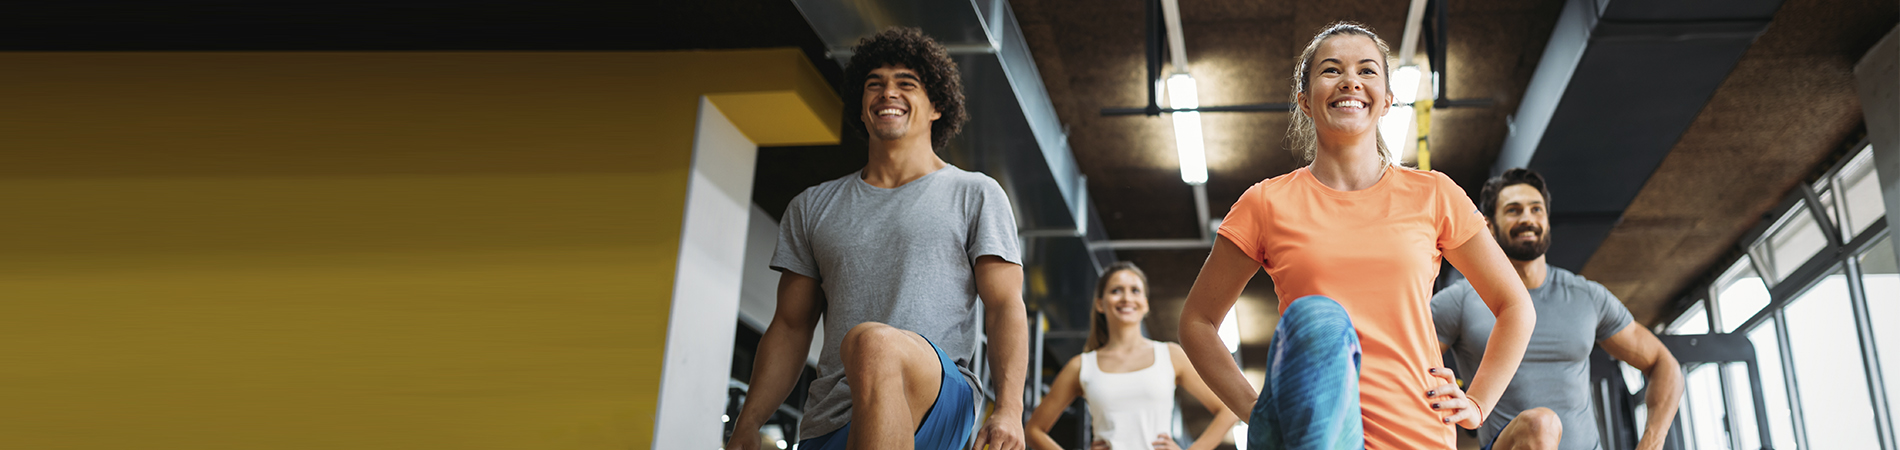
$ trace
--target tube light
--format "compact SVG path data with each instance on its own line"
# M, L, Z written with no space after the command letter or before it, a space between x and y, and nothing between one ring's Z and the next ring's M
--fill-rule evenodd
M1406 154L1413 128L1414 111L1412 105L1417 99L1422 74L1416 66L1408 65L1397 68L1392 73L1391 83L1394 105L1380 121L1380 131L1388 149L1398 155Z
M1392 82L1394 99L1398 104L1409 105L1416 101L1420 85L1421 71L1414 65L1401 66L1393 72Z
M1404 154L1407 148L1414 116L1412 107L1405 105L1394 105L1379 122L1380 134L1388 148L1396 155Z
M1235 306L1230 306L1230 309L1217 329L1217 334L1225 346L1229 349L1230 353L1234 353L1238 351L1239 337L1237 310Z
M1172 112L1173 121L1182 180L1191 186L1206 183L1207 177L1203 135L1198 111ZM1198 108L1197 88L1194 79L1186 74L1174 74L1166 80L1170 109L1191 109Z

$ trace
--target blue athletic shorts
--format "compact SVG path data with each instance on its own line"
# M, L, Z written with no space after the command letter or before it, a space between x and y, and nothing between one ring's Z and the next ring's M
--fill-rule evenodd
M968 444L974 431L976 418L974 389L942 349L931 343L943 370L938 396L915 434L915 450L961 450ZM846 425L830 433L801 441L798 450L845 450L848 439L850 424Z

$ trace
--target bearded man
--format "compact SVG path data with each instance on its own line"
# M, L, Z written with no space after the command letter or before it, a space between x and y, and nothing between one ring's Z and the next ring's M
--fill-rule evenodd
M1681 398L1683 375L1678 362L1651 332L1634 322L1627 308L1602 285L1546 263L1545 254L1550 245L1548 209L1551 197L1542 176L1533 171L1517 167L1487 181L1481 192L1479 206L1492 233L1530 293L1538 318L1528 349L1509 386L1480 429L1480 442L1485 450L1545 449L1586 450L1602 448L1593 416L1589 378L1589 357L1593 343L1602 346L1609 355L1643 371L1648 383L1646 428L1637 447L1641 450L1661 450ZM1495 319L1468 282L1460 281L1433 296L1432 307L1440 347L1450 352L1465 378L1479 367Z

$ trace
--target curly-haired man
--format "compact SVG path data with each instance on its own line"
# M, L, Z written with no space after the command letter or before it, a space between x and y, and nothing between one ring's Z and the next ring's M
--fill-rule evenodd
M759 449L757 430L791 391L822 315L825 338L798 432L801 450L872 449L1024 449L1021 395L1027 360L1027 320L1020 292L1023 276L1015 224L1007 197L994 179L949 165L934 153L958 132L965 115L957 67L942 47L915 29L895 28L860 41L847 68L846 80L861 87L850 122L867 133L869 163L856 173L812 187L793 199L783 216L772 268L781 272L777 309L759 345L751 388L726 449ZM988 421L976 429L980 382L972 371L979 298L989 339L988 354L998 399Z

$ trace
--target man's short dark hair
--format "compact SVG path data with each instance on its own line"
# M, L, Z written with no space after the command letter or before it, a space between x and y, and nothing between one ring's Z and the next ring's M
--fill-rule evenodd
M958 67L945 48L916 28L894 27L860 40L845 70L845 82L855 84L855 88L845 91L858 93L845 100L849 107L846 119L860 131L868 133L862 120L864 82L871 71L889 65L901 65L916 73L929 99L942 116L930 124L933 149L940 149L959 132L965 119L964 98Z
M1513 168L1496 177L1487 180L1481 190L1479 207L1485 217L1494 221L1499 193L1505 188L1515 185L1522 184L1529 185L1535 189L1542 195L1546 212L1550 209L1551 196L1544 179L1539 173L1525 168Z

